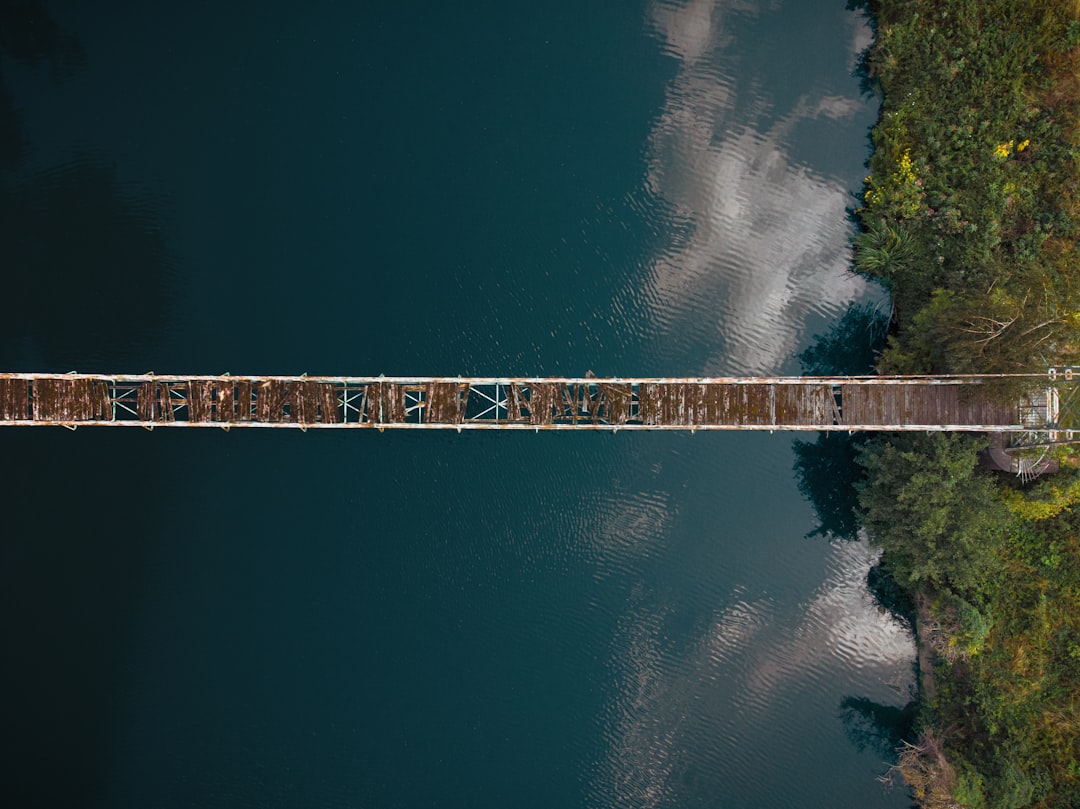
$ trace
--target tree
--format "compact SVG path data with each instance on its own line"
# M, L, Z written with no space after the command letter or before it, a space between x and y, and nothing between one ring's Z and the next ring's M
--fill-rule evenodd
M977 469L977 450L986 444L976 439L947 432L927 435L898 435L873 441L858 449L858 463L866 470L867 479L856 486L864 524L873 540L884 548L889 568L903 586L926 585L936 589L948 589L969 599L983 591L993 569L995 548L1009 517L991 479Z

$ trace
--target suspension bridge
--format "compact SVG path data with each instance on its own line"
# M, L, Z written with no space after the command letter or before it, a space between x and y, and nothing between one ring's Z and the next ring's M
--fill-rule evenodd
M372 377L201 375L0 373L0 426L251 428L338 429L560 430L957 431L1013 434L1011 442L1048 443L1073 439L1073 401L1080 369L1055 369L1036 374L946 376L628 378L616 377Z

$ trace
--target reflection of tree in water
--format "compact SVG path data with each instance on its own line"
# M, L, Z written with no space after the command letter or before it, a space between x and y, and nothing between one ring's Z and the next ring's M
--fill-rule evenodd
M7 84L0 71L0 171L11 168L23 158L23 141L21 128Z
M867 588L874 599L879 608L887 612L914 634L916 619L916 606L910 595L897 583L895 579L883 565L879 564L870 568L867 575Z
M815 442L795 441L794 446L795 458L794 467L800 492L814 505L819 524L809 535L853 539L859 530L856 515L857 500L855 485L862 476L856 461L857 448L869 438L863 433L854 434L821 432ZM852 304L831 332L818 337L815 343L802 352L799 358L805 374L817 376L871 374L878 354L883 346L888 320L875 306Z
M107 457L139 458L141 436L107 431L74 436L62 430L5 428L2 447L11 473L0 493L0 510L4 515L4 564L0 565L0 617L7 658L0 670L0 690L11 696L0 736L0 759L5 763L4 805L27 807L97 805L112 767L117 719L125 708L129 623L140 607L147 550L146 533L124 526L154 524L161 514L158 487L152 476L108 471ZM164 310L166 251L149 205L122 191L107 160L92 155L52 170L26 172L33 144L28 142L7 81L0 75L0 254L5 312L0 321L0 370L119 370L113 367L85 367L88 360L108 364L134 356L137 368L152 367L143 358L156 349L150 336ZM48 68L53 79L62 80L85 62L78 40L59 29L39 0L0 0L0 68L17 63L32 69ZM124 524L118 525L110 507L122 499Z
M88 355L130 354L130 346L145 352L164 312L167 251L147 202L119 189L111 163L101 156L88 154L71 163L21 179L11 176L28 155L22 124L7 83L0 74L0 263L5 269L5 297L10 306L0 324L0 363L9 367L33 360L34 370L66 370L84 364ZM87 62L77 38L61 30L39 0L0 0L0 55L33 69L47 66L54 80L64 80Z
M66 77L76 69L85 65L85 53L77 38L61 29L52 18L41 0L0 0L0 50L17 60L35 67L44 62L48 63L54 77Z
M0 0L0 56L7 56L23 64L34 67L47 62L53 79L67 78L76 69L85 64L85 54L77 39L61 30L39 0ZM24 157L24 143L20 122L3 76L0 72L0 169L12 168Z
M807 535L845 539L855 539L859 526L856 511L858 503L855 486L864 475L857 463L857 449L869 438L864 434L857 433L852 435L821 432L815 442L795 441L793 445L795 456L794 468L800 493L812 503L819 525Z
M840 715L849 739L859 752L869 749L888 760L896 760L896 750L904 740L914 740L912 728L916 712L916 703L912 701L902 707L883 705L862 697L845 697L840 704Z
M0 240L10 274L6 280L7 294L19 304L8 312L0 329L0 356L5 360L10 340L32 340L46 364L63 371L87 362L87 356L144 355L166 308L165 273L167 254L163 240L142 203L121 197L112 167L97 159L77 162L36 177L32 184L0 193ZM112 367L86 370L117 371ZM139 363L140 367L153 359L148 357Z
M816 376L845 375L868 375L874 373L876 361L884 345L889 320L877 305L852 303L831 332L817 336L816 340L798 356L805 375Z

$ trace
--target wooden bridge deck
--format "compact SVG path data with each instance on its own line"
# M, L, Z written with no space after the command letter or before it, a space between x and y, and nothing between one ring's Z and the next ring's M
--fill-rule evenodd
M1046 431L1053 429L1054 377L1043 374L1023 375L1038 394L1021 406L1001 403L988 384L1001 376L927 377L552 378L358 377L112 375L0 373L0 426L45 426L238 427L315 428L685 430L915 430L989 432Z

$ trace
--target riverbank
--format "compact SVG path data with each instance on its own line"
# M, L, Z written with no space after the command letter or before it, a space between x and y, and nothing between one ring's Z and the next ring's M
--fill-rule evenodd
M870 4L877 32L864 61L869 82L882 94L882 112L873 132L874 150L859 215L863 230L856 239L855 266L888 286L894 302L892 329L878 371L896 373L1006 372L1080 363L1080 200L1080 8L1060 0L1022 7L997 0L876 0ZM1080 498L1076 458L1059 450L1062 471L1031 484L979 468L976 457L986 443L964 436L881 436L858 448L860 520L884 551L883 565L917 603L923 685L917 737L902 749L898 767L924 807L1072 807L1080 798L1080 526L1072 507Z

